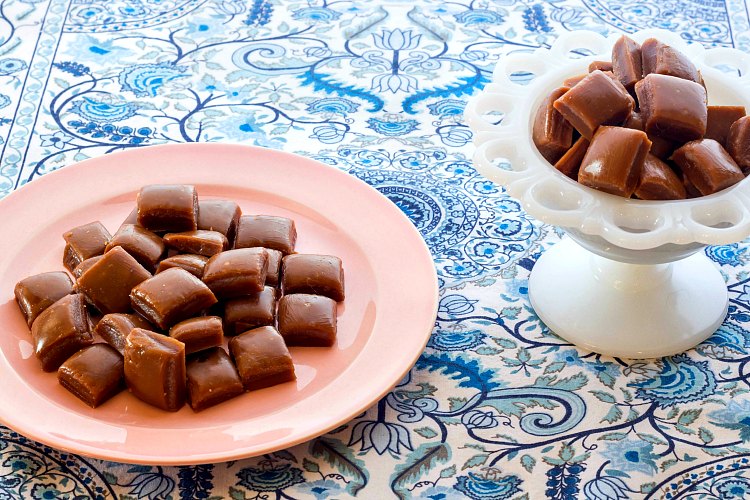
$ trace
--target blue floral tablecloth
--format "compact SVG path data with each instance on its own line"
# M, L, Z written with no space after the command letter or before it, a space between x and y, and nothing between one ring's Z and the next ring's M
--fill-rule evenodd
M308 443L257 458L191 467L136 466L105 462L57 451L0 427L0 498L136 498L163 499L349 498L498 499L750 498L750 257L747 242L706 249L726 277L731 300L728 317L715 336L688 353L652 362L613 360L578 350L548 332L529 307L526 281L538 255L561 238L559 232L530 218L498 186L480 177L471 165L472 134L461 116L467 99L489 81L494 63L508 54L547 46L564 30L589 29L607 33L661 27L708 46L734 46L750 52L750 30L747 4L739 0L544 0L446 1L92 0L0 0L0 196L48 172L80 160L123 149L170 142L229 141L275 148L310 156L363 179L397 204L421 231L432 252L441 286L439 313L430 343L412 371L392 392L353 421Z

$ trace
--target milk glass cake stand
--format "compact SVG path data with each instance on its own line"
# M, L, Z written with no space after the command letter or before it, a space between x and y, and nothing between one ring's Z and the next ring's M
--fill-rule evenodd
M650 201L626 199L584 187L555 170L538 152L531 137L534 114L543 99L567 77L585 73L591 60L611 60L611 49L619 34L606 38L594 32L578 31L561 35L550 49L509 55L498 63L491 83L468 103L464 116L476 135L474 163L481 174L505 187L508 194L521 201L525 210L540 221L561 227L568 236L541 255L529 278L529 297L536 314L553 332L580 347L603 354L626 358L653 358L680 353L702 342L718 328L727 314L728 290L719 270L701 251L705 246L735 243L750 235L750 181L744 181L711 196L675 201ZM685 53L701 69L711 105L743 105L750 111L750 55L731 48L705 49L698 44L687 44L675 34L660 30L645 30L628 36L640 43L653 36ZM532 73L534 78L529 85L519 84L513 75Z

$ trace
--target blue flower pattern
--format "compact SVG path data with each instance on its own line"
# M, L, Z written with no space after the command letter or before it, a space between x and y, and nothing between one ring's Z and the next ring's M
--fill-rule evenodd
M138 97L155 97L160 88L175 79L187 76L185 72L185 68L171 64L159 63L161 64L145 64L133 66L123 71L119 76L122 91L129 91Z
M435 259L441 292L436 328L415 368L378 404L330 433L294 448L228 464L181 467L133 466L90 460L29 441L0 427L0 495L25 498L264 498L365 498L384 484L399 498L549 498L556 499L695 498L746 498L750 493L750 406L747 382L750 351L750 280L746 242L704 249L727 276L731 302L727 320L711 338L686 355L655 361L616 360L582 352L549 333L528 303L528 275L540 253L559 240L558 233L527 216L519 203L477 173L470 162L472 134L462 119L467 99L490 81L495 62L508 54L548 46L559 32L585 28L607 33L662 26L705 45L736 46L750 52L747 12L735 2L592 0L391 3L248 0L117 0L113 2L71 2L63 14L48 0L21 0L28 20L0 13L0 49L0 145L0 196L64 164L121 149L168 142L231 141L298 152L348 172L375 187L400 209L423 235ZM37 56L32 64L30 41L38 39ZM513 76L527 82L531 75Z
M624 472L638 471L647 474L652 474L657 472L657 468L656 461L657 457L654 452L652 443L641 439L633 439L627 438L620 440L614 440L608 443L606 449L601 453L604 457L610 460L610 465L613 469Z
M696 362L683 355L679 355L671 358L663 358L662 367L659 373L651 373L647 378L636 381L629 386L637 388L636 393L640 398L653 401L661 407L666 408L676 405L694 402L713 395L716 390L716 384L715 375L708 368L708 362Z
M508 476L497 478L498 479L483 477L477 474L470 473L466 476L458 476L456 485L453 487L473 500L504 500L512 498L512 496L520 491L519 486L521 482L519 478L515 476Z
M72 102L71 107L71 112L78 114L81 118L92 122L107 123L122 121L135 116L140 106L134 103L120 102L113 100L109 102L87 97Z
M276 491L280 489L284 489L304 481L301 470L288 464L284 464L277 467L268 467L258 468L250 467L240 470L237 474L240 480L239 484L251 490L260 491Z

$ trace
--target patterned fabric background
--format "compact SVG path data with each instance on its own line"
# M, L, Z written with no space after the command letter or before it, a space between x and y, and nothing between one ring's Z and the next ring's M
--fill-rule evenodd
M346 498L501 499L750 498L750 330L750 269L747 243L708 248L705 253L720 266L729 286L731 302L728 319L713 337L689 353L651 362L611 359L580 351L548 332L530 309L526 289L529 272L540 253L560 239L559 232L528 217L516 202L475 172L470 161L472 134L461 118L466 99L488 83L494 63L508 54L546 47L563 30L591 29L605 34L660 26L706 46L734 46L750 52L749 8L741 0L534 0L456 1L82 0L1 0L0 13L0 196L46 173L79 160L129 148L169 142L222 141L260 145L310 156L365 180L397 204L421 231L433 254L441 286L439 314L433 336L414 369L389 395L351 422L309 443L258 458L193 467L134 466L104 462L53 450L0 427L0 498L100 498L197 499Z

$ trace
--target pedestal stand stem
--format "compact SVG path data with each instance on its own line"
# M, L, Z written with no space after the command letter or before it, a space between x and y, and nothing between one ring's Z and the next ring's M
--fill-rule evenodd
M719 327L726 315L728 304L727 289L719 270L702 252L672 263L652 265L626 264L595 255L567 238L543 254L533 269L529 281L529 296L536 313L553 332L579 347L607 355L628 358L650 358L677 354L695 346L707 338Z

